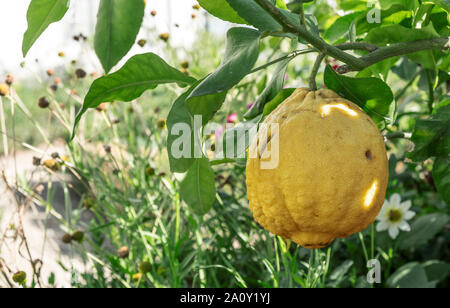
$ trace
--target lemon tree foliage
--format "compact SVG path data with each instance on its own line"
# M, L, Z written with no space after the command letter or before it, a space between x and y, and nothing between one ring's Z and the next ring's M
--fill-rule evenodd
M325 85L343 97L357 104L371 116L375 123L382 127L387 123L391 122L395 108L393 93L387 84L380 79L375 77L363 78L353 78L339 75L328 65L325 71Z
M259 96L253 105L248 111L245 115L246 118L253 118L259 115L264 110L266 103L272 100L281 91L285 81L285 76L287 68L288 63L291 61L288 57L286 60L282 61L276 66L272 79Z
M159 84L174 83L184 86L194 83L195 79L186 75L167 64L164 60L154 53L148 53L137 55L128 60L122 68L113 74L107 75L95 80L85 98L83 106L79 112L75 121L75 127L84 113L91 108L95 108L104 102L123 101L130 101L140 96L147 90L156 88Z
M195 160L185 175L184 179L180 183L180 191L185 202L193 208L195 212L201 215L207 213L210 209L215 200L216 192L214 178L214 172L210 165L209 160L205 157Z
M217 70L208 76L192 91L187 100L187 106L192 114L202 115L204 125L213 117L214 112L218 110L225 98L226 92L241 81L252 69L258 58L260 47L260 42L261 32L248 28L233 28L228 31L227 38L227 47L221 64Z
M226 0L198 0L199 4L207 11L211 14L225 21L228 21L233 23L242 24L246 24L246 21L240 17L236 11L230 6Z
M105 71L107 73L126 55L133 45L139 32L143 20L145 4L143 0L101 0L97 17L97 23L95 33L95 50L97 55L100 60Z
M407 233L402 234L399 238L399 244L400 248L405 250L412 249L416 249L425 244L435 236L449 221L449 216L444 214L436 214L430 214L419 217L411 226L411 231Z
M134 56L116 72L102 77L94 81L75 120L75 126L87 110L105 102L133 100L161 84L173 83L189 88L180 90L180 95L173 105L167 120L168 130L167 147L182 146L177 144L176 123L183 123L192 128L192 136L201 135L203 128L221 110L223 103L232 98L229 94L236 86L245 88L247 81L258 82L258 90L252 107L244 114L249 124L256 124L272 113L294 90L283 89L286 70L310 71L309 85L314 89L318 78L324 70L322 84L360 107L388 134L393 132L391 125L398 125L396 116L403 112L398 104L409 87L416 82L426 95L420 117L416 118L411 140L415 145L414 151L407 156L416 162L422 162L430 158L436 161L433 173L436 187L448 203L448 179L445 174L448 169L448 114L445 107L437 108L449 97L440 90L449 80L450 56L448 52L448 38L450 31L448 16L449 0L423 1L410 0L380 1L379 19L375 22L368 17L377 17L368 0L336 1L336 8L317 1L292 2L280 0L199 0L199 4L209 13L225 21L241 25L228 30L227 43L221 63L216 70L203 76L191 77L169 65L160 57L152 53ZM145 7L144 0L101 0L94 40L95 50L107 74L129 51L141 26ZM62 18L69 5L69 0L32 0L27 15L29 26L23 41L25 54L48 25ZM205 154L176 157L168 150L171 170L176 173L201 174L200 170L207 170ZM302 67L292 62L305 53L318 55L315 67ZM408 87L392 91L389 84L392 73L405 81ZM227 131L221 141L232 140L238 142L236 133L246 125L239 125L234 129ZM209 197L203 199L200 208L206 211L215 201L209 190ZM201 138L197 138L199 145L194 140L186 151L193 155L196 148L202 149ZM283 54L279 52L282 41L291 47L290 52ZM195 115L202 115L201 127L195 129L194 120ZM194 197L188 194L185 200L194 207ZM268 45L272 52L261 53ZM208 177L211 182L208 187L213 187L214 177ZM335 10L343 10L344 14L338 15Z
M46 30L49 25L62 19L69 8L70 2L69 0L32 0L30 3L27 14L28 27L24 35L22 49L24 57L26 56L29 50L33 45L42 33Z
M392 288L434 288L438 281L430 281L427 276L427 274L423 265L417 262L412 262L405 265L400 268L391 276L387 282L388 286Z

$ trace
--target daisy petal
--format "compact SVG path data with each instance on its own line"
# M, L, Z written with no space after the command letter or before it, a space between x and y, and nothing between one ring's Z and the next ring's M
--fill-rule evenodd
M376 231L379 232L387 230L389 227L389 223L386 221L383 221L379 222L376 226Z
M415 216L416 214L415 212L411 211L406 211L408 212L404 213L404 220L409 220Z
M412 230L411 229L409 225L406 221L403 221L399 223L398 227L400 230L408 232Z
M394 239L398 236L399 232L399 230L397 226L390 226L388 231L391 238Z
M406 201L401 203L400 206L402 207L403 211L408 211L411 207L411 201L409 200Z
M399 194L397 193L396 193L392 195L390 199L390 204L393 205L399 205L401 201L401 198Z

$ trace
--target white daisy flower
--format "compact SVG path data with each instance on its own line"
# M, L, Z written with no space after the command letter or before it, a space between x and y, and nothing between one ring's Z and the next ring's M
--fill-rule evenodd
M378 222L376 229L379 232L383 231L388 230L389 235L393 240L399 235L400 230L408 232L411 230L409 225L407 221L411 219L415 216L414 212L409 210L411 206L411 201L409 200L401 202L401 198L399 194L396 193L391 196L390 201L386 200L385 201L382 208L377 218Z

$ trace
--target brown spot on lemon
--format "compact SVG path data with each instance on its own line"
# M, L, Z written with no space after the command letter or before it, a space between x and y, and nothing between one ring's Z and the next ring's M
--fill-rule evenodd
M388 180L388 162L383 137L368 115L359 107L330 90L323 89L313 93L305 88L297 90L264 120L265 125L278 124L279 129L277 134L278 146L277 164L272 168L262 168L263 160L259 155L250 155L247 164L247 188L250 208L256 221L270 232L290 239L298 244L310 249L328 246L337 238L347 237L366 228L375 220L383 204ZM267 130L261 129L250 147L249 153L261 153L266 146L269 135ZM366 162L370 159L370 169ZM283 117L289 113L289 118Z

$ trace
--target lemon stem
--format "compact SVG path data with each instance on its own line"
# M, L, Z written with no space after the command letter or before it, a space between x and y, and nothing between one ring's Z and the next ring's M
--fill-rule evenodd
M313 67L310 77L309 82L309 86L311 91L317 91L316 77L320 68L320 66L322 62L326 55L325 53L320 53L317 58Z

